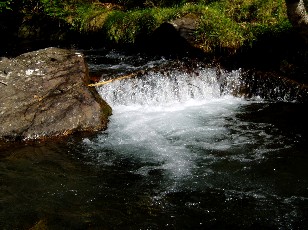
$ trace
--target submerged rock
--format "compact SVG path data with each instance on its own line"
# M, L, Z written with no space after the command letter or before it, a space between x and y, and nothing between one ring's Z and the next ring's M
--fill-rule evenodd
M67 135L75 132L86 131L96 131L105 129L107 125L108 117L111 113L111 109L107 103L101 98L94 88L88 88L89 78L88 70L82 54L67 50L55 48L48 48L23 54L13 59L1 58L0 64L0 139L11 140L39 139Z

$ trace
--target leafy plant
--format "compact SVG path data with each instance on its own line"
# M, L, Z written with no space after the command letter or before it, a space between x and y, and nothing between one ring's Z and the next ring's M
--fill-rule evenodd
M11 6L10 6L13 0L7 0L3 1L0 1L0 13L6 10L11 10Z

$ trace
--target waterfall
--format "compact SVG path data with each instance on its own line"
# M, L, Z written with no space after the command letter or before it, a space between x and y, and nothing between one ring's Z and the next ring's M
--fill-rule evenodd
M218 74L216 68L201 68L189 73L177 70L158 72L148 72L144 75L133 78L115 81L109 84L104 85L98 89L100 94L111 106L124 105L168 105L176 103L183 103L194 100L194 101L209 100L217 99L224 95L229 95L233 94L236 88L240 84L241 78L241 72L240 70Z
M136 169L136 173L144 175L153 170L166 170L171 178L180 178L191 175L192 170L196 167L195 162L198 157L190 148L201 145L207 149L228 149L232 145L223 139L229 130L224 127L228 123L225 119L233 114L236 109L242 104L246 104L247 100L232 95L241 81L241 70L229 72L218 72L217 69L200 67L191 72L174 69L165 71L149 71L137 77L113 81L98 88L100 95L113 107L113 112L108 129L95 140L84 139L85 144L97 148L99 152L89 154L104 164L109 161L105 154L112 149L120 158L129 156L143 162L155 162L155 166L147 164ZM215 138L222 139L222 141L215 141Z

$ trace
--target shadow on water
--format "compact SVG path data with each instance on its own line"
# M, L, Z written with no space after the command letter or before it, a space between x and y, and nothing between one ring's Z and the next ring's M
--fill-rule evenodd
M49 229L86 229L94 224L98 227L115 228L126 222L130 222L128 212L137 205L129 206L135 202L138 203L138 197L135 197L132 188L141 178L123 170L125 167L129 167L129 162L120 162L121 165L111 168L107 167L103 168L90 165L84 163L83 157L80 153L83 149L78 140L70 140L66 143L40 144L31 144L26 146L12 147L1 152L1 213L0 217L1 229L30 229L34 224L40 220L47 220Z
M199 101L175 103L164 105L115 105L108 130L87 138L75 136L62 141L43 143L10 144L0 145L0 229L34 229L40 225L48 229L305 229L308 224L308 160L307 149L308 145L306 104L293 102L268 102L260 100L249 100L227 96ZM115 63L110 63L103 68L111 69ZM141 60L139 65L130 68L148 65ZM153 65L159 64L161 60L156 60ZM98 65L104 65L100 59ZM168 82L163 82L166 87Z

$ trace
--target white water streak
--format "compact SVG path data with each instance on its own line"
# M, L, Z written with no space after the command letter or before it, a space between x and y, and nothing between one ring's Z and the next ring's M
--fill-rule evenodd
M192 170L196 167L195 163L198 156L192 149L194 145L201 148L228 149L231 144L225 141L216 142L215 138L219 137L228 132L224 125L224 117L231 115L243 100L229 95L221 95L221 86L215 69L201 69L191 74L174 71L163 73L149 73L139 78L116 81L99 88L99 93L113 108L113 112L108 129L98 140L102 149L111 149L124 158L128 156L139 161L148 163L138 169L135 173L147 174L153 167L159 169L167 170L172 178L179 178L190 175ZM240 73L236 71L228 75L234 78L239 77Z
M227 73L217 76L215 69L201 69L191 74L176 71L161 73L155 73L151 72L141 77L123 80L119 81L115 81L111 84L107 84L99 88L98 90L104 100L106 100L111 106L126 105L147 105L156 106L161 105L168 106L193 100L195 102L205 100L211 100L220 98L221 94L221 86L220 82L221 78L226 78ZM239 71L228 73L228 78L235 82L238 77L240 76Z

